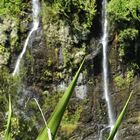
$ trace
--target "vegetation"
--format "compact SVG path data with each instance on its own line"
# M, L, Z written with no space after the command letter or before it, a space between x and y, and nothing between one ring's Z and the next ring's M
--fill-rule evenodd
M133 24L137 24L135 23L138 22L140 19L139 10L140 12L140 1L138 0L130 0L132 1L128 0L111 0L109 3L108 7L108 11L110 15L111 21L121 26L123 26L128 23L131 23L130 26ZM123 23L123 25L121 24L118 23Z
M111 132L110 133L109 138L108 136L107 140L113 140L115 136L115 135L117 132L119 127L122 122L123 117L124 118L128 105L128 103L129 103L132 96L133 92L131 92L124 106L122 111L118 117L118 119L117 119L115 124Z
M53 14L54 16L59 15L60 18L62 18L68 22L71 22L69 21L71 18L72 22L71 25L72 26L77 30L82 31L83 29L85 30L90 28L92 24L92 21L96 11L95 8L95 1L93 0L87 0L86 2L83 0L65 0L59 0L55 1L46 1L46 7L49 8L49 14Z
M108 5L108 9L109 15L110 24L113 25L112 28L118 36L117 39L120 59L122 59L124 63L129 65L131 67L132 65L130 64L137 64L139 67L140 63L137 57L139 56L137 55L139 51L137 48L139 46L135 45L139 42L138 39L140 35L139 32L140 14L140 1L138 0L111 0Z
M126 28L128 29L124 29L122 32L121 30L118 37L119 45L120 45L119 50L119 55L120 57L124 57L128 58L128 57L124 55L126 55L130 52L128 52L128 47L133 44L133 42L137 39L138 35L138 30L131 28Z
M20 11L20 6L22 3L22 1L20 0L15 0L14 2L10 0L1 0L0 3L0 16L10 14L13 16L15 16L19 15Z
M9 94L9 109L8 114L7 125L7 129L6 130L4 139L7 140L11 140L11 134L12 136L11 131L11 123L12 109L11 100L11 96Z
M12 77L12 73L16 60L20 53L28 33L32 26L31 5L31 0L0 0L0 138L7 140L13 139L18 140L18 139L31 140L35 139L39 140L48 139L48 128L50 129L53 139L73 139L74 136L81 134L80 135L76 140L86 137L95 137L96 133L102 128L97 128L97 124L102 124L107 123L107 113L103 112L106 107L104 101L100 96L101 89L97 90L101 81L101 62L102 57L100 52L95 58L87 60L85 67L85 72L78 85L79 87L83 84L87 86L87 98L83 100L76 98L74 94L68 108L66 108L84 61L74 79L63 96L62 91L57 91L57 87L63 82L67 85L77 70L84 56L94 51L99 45L99 39L97 34L101 34L98 30L101 25L101 1L95 0L40 0L41 5L40 24L38 31L33 33L33 35L30 39L29 45L25 55L21 67L20 75L16 77ZM112 78L113 84L110 85L112 89L112 97L115 108L115 114L120 113L120 108L124 103L127 96L128 92L134 90L136 94L134 96L132 103L132 105L125 116L126 118L123 125L127 132L131 132L129 128L137 123L132 123L128 121L139 118L138 108L140 105L139 97L140 89L136 86L140 84L139 80L140 72L140 0L109 0L108 5L109 35L109 42L112 46L109 52L115 51L115 59L109 58L112 62L111 66L115 65L115 69L111 69L112 75L108 76ZM129 98L123 110L117 120L116 124L109 137L108 140L112 140L118 130L132 94L130 94ZM31 98L37 98L44 113L44 117L48 120L48 125L44 125L43 129L40 130L44 124L35 103ZM122 136L126 137L128 135L123 132ZM12 105L13 111L11 108L11 97L12 99ZM58 132L56 138L55 137L57 130ZM60 101L58 105L57 104L60 98ZM95 88L96 93L93 92ZM87 100L86 104L83 103ZM133 139L137 139L139 136Z
M43 119L45 120L45 128L41 132L37 138L37 140L47 140L45 139L51 140L51 134L54 140L55 135L60 124L62 118L67 106L70 99L70 98L75 86L76 86L76 83L82 68L85 61L85 59L84 59L79 68L68 88L60 100L50 119L49 118L48 126L47 124L42 111L36 99L34 100L36 101L38 106L40 110L42 115L43 115ZM7 123L7 128L5 134L5 140L10 140L12 139L11 132L12 134L11 127L11 123L12 111L11 100L11 96L9 96L9 107ZM45 132L50 131L47 133Z
M45 122L45 127L43 131L42 130L37 139L38 140L47 140L45 139L51 140L53 136L53 140L57 131L57 129L60 123L62 118L67 105L71 95L74 88L79 75L82 67L84 63L84 59L83 61L73 80L66 91L62 98L60 100L57 107L56 108L53 113L51 118L50 118L49 122L51 122L48 126L47 124L42 111L36 99L34 100L36 101ZM113 140L115 136L124 116L125 116L126 110L130 101L133 92L131 92L124 107L117 120L107 140ZM11 122L12 110L11 101L11 97L9 94L9 107L7 123L7 128L5 134L5 140L9 140L13 139L11 137L12 134L11 129ZM52 134L52 129L53 131L53 133ZM48 133L45 132L49 131L48 132ZM54 134L55 135L51 135L53 134ZM56 119L53 119L54 118Z
M54 139L58 128L60 124L62 118L65 110L66 110L67 105L73 91L75 86L81 70L83 66L85 59L84 59L79 68L75 76L72 81L68 87L68 88L64 94L59 102L50 118L49 122L48 123L48 127L49 127L51 131L52 137ZM44 127L46 128L42 131L41 132L38 137L37 140L46 140L48 137L47 133L46 133L48 128Z
M115 81L116 87L117 87L122 90L122 89L126 88L130 88L132 84L134 77L134 71L132 70L128 70L126 73L126 75L119 75L114 78L114 83Z

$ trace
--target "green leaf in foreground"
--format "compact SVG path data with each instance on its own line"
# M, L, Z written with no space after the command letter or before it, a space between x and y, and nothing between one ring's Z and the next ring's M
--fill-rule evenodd
M116 134L119 127L121 123L123 118L125 115L128 105L128 103L129 103L132 96L133 92L131 92L124 107L122 111L118 117L114 126L114 127L110 133L110 134L107 140L113 140L115 136L115 134Z
M81 70L83 66L85 59L84 59L81 64L73 79L67 89L57 105L49 120L48 125L49 129L50 128L52 136L52 139L54 139L56 133L62 119L64 113L68 104L69 100L71 96L75 86ZM37 136L37 140L49 140L47 131L49 130L45 127L40 133L38 137Z
M11 140L11 121L12 111L11 100L11 96L9 94L9 109L8 113L7 126L5 133L5 140Z

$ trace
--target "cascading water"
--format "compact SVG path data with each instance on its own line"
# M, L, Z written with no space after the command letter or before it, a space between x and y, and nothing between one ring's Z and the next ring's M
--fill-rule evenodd
M39 0L32 0L32 6L33 4L32 8L33 20L33 26L31 30L28 35L26 40L22 51L17 60L14 70L12 74L14 76L19 73L20 62L21 62L23 56L26 51L29 41L30 38L33 32L37 30L39 25L39 9L40 11L39 4Z
M107 18L107 12L106 8L107 4L107 0L103 0L102 5L102 15L103 23L102 25L103 29L103 33L101 42L103 46L103 65L102 63L103 69L103 87L105 100L107 105L108 119L109 123L108 121L108 126L105 128L109 128L112 129L114 125L115 121L112 109L111 98L110 100L109 89L108 73L108 71L107 52L108 38L108 34L107 27L108 23Z
M15 102L16 106L15 106L13 111L14 113L14 114L22 116L27 121L30 116L31 115L27 115L24 111L25 108L28 102L32 97L37 98L36 94L34 94L34 91L33 91L28 87L25 86L23 82L21 82L23 83L18 86L20 87L17 87L17 93L15 97ZM40 5L39 0L32 0L32 16L33 20L32 27L25 41L22 51L18 57L14 70L12 74L12 76L14 76L18 75L20 71L20 67L21 61L25 53L30 40L33 33L33 32L37 30L39 26L39 19ZM24 109L20 110L22 109L18 109L22 107Z

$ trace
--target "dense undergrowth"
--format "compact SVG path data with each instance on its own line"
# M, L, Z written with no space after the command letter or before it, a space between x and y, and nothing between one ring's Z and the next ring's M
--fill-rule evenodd
M133 69L136 73L139 68L140 64L140 63L139 59L138 59L140 51L139 48L139 40L140 34L139 32L140 28L139 23L140 25L140 1L136 0L123 0L125 1L119 0L111 0L108 5L109 18L110 24L114 33L116 45L117 48L119 53L119 57L120 61L122 61L124 69L126 69L123 71L127 71L127 67L130 71L131 70Z

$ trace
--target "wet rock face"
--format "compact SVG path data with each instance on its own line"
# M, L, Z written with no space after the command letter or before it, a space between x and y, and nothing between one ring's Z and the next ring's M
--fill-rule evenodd
M113 37L114 39L113 40L110 58L111 58L112 62L111 61L112 74L113 92L112 96L114 107L115 112L117 117L124 105L131 91L135 92L134 93L128 107L125 117L119 130L120 130L119 135L121 140L137 139L135 140L139 139L140 135L138 131L139 129L138 124L139 126L139 73L138 75L139 71L136 66L140 67L139 66L139 62L137 58L138 55L139 57L139 48L138 50L136 49L138 44L139 32L138 34L139 27L137 27L137 22L131 14L127 15L127 18L129 18L133 21L133 25L131 29L131 22L130 20L126 22L126 21L120 19L115 21L113 21L113 19L112 15L115 17L119 17L114 15L112 12L116 7L111 3L114 2L118 2L116 1L109 1L110 5L109 6L112 10L110 13L110 17L109 19L111 28L110 29L112 36L109 38ZM126 3L124 1L123 5L124 4L123 8L128 8ZM130 36L131 38L134 34L134 39L128 38L130 37L125 34L129 34L130 32ZM121 46L126 46L126 48L122 50ZM138 9L136 8L132 9L136 12ZM136 1L136 3L132 5L139 5ZM124 12L124 11L120 9L120 13ZM125 23L123 27L121 23ZM134 33L132 36L132 31ZM116 10L115 13L117 13Z
M93 28L94 30L95 28L94 33L91 33L91 38L94 37L96 37L101 38L102 34L102 21L101 23L102 17L102 1L104 0L96 0L96 8L98 12L97 13L93 22L94 23Z
M6 17L1 19L2 21L2 23L0 23L0 34L1 32L0 39L0 67L4 66L2 65L7 65L9 62L11 57L10 54L11 56L11 52L12 54L14 50L14 46L15 48L18 47L19 43L18 42L18 25L17 21L19 21L15 18L11 18L11 17L7 15Z
M117 117L121 111L130 93L131 92L133 91L134 93L128 107L127 111L120 128L119 131L119 139L122 140L127 140L134 139L138 140L140 135L139 132L139 109L139 85L140 85L139 81L139 77L137 74L135 75L132 74L131 71L127 70L129 69L129 66L123 65L122 63L124 63L122 59L120 62L118 50L116 48L116 44L113 43L110 55L110 57L112 61L110 67L111 65L112 77L112 82L111 87L113 87L112 90L112 102L114 107L114 111L116 116ZM131 72L132 76L131 78L130 74ZM128 77L129 74L129 79Z
M44 107L48 105L50 109L45 112L49 113L52 112L52 104L47 103L47 98L51 98L52 102L57 103L56 98L58 98L58 95L54 94L57 90L57 94L59 94L59 91L64 91L68 85L76 71L81 61L85 55L91 54L91 57L87 60L85 64L84 69L79 78L78 83L75 89L75 93L74 93L63 121L57 136L60 138L80 140L81 139L98 139L100 134L100 130L107 124L107 113L102 114L106 108L105 102L102 96L101 85L98 83L101 79L99 75L101 72L101 58L102 60L101 50L97 50L100 48L99 39L94 39L90 40L88 37L88 33L86 32L82 35L77 32L73 32L73 28L63 19L58 19L57 15L54 17L46 13L50 11L45 11L41 18L41 22L40 27L37 32L35 32L31 39L31 42L25 56L25 65L27 72L26 74L27 86L36 87L43 91L46 91L48 93L40 96L43 96L41 103L45 105L42 106ZM49 114L46 114L48 119ZM89 31L92 32L92 29Z
M48 15L49 10L42 7L46 10L44 14L42 15L41 20L40 28L38 30L33 36L31 40L31 44L29 44L29 48L26 54L25 61L26 59L25 66L27 70L27 77L25 78L27 81L27 86L33 87L34 86L48 93L43 96L41 103L45 105L42 107L49 106L50 109L45 112L49 113L53 111L52 104L47 105L47 98L51 98L52 102L54 102L53 109L57 101L58 95L54 94L57 90L57 94L59 94L59 91L64 91L68 85L76 71L84 56L91 54L89 58L85 64L84 69L79 78L75 91L71 100L67 111L57 136L59 138L81 140L98 139L100 134L100 130L107 125L107 118L106 107L102 92L102 87L100 83L101 79L101 61L102 57L101 50L97 48L101 48L98 37L90 39L89 34L93 31L92 27L88 32L82 32L82 35L77 31L68 23L63 19L58 19L59 16ZM48 119L49 114L46 114Z
M41 26L39 35L36 34L32 45L33 46L31 50L29 50L29 55L34 54L31 56L31 60L27 60L27 65L31 65L27 68L28 70L28 77L30 78L27 78L29 82L28 84L31 85L33 81L40 86L45 90L51 87L51 83L56 85L62 82L68 83L69 80L74 73L84 56L87 54L88 48L92 48L83 38L86 37L87 39L87 32L83 32L81 36L79 31L72 31L77 27L72 27L71 24L77 24L75 23L68 23L72 20L76 20L75 19L67 19L68 21L65 19L59 18L59 16L65 16L58 12L62 11L56 11L57 14L54 16L55 13L50 13L54 11L50 11L52 10L57 10L55 9L49 9L50 4L53 4L56 2L49 3L49 5L45 6L43 2L42 7L42 11L43 11L41 19ZM79 25L77 25L80 29L78 30L89 30L87 29L83 29L79 26L84 26L77 23ZM77 18L77 22L81 22L78 20ZM84 9L87 10L89 9ZM67 15L70 16L72 15ZM78 17L81 18L83 17ZM91 50L94 51L93 49Z
M47 7L42 4L42 13L40 17L40 26L38 30L32 34L26 54L25 54L23 63L25 71L25 77L23 78L26 90L21 93L26 93L23 104L25 105L26 99L36 97L40 102L41 106L45 113L46 118L48 119L56 104L64 91L70 82L82 60L85 55L89 57L88 58L85 63L82 73L81 73L76 87L63 120L56 138L74 140L98 140L101 132L108 124L107 109L103 95L102 86L102 53L100 41L101 34L101 16L102 0L96 0L97 6L97 13L95 17L90 19L91 27L86 27L90 25L86 23L86 18L81 16L85 11L90 9L85 9L78 14L76 7L75 12L71 14L68 10L64 13L63 9L50 9L48 4L55 6L53 1L46 1ZM134 90L134 95L129 106L127 113L120 129L120 140L139 140L140 135L139 131L139 114L140 98L139 79L137 74L135 81L131 71L126 70L127 68L119 57L117 45L112 41L114 37L114 32L110 29L111 35L109 41L110 82L111 95L114 108L115 116L119 114L131 90ZM12 56L4 49L4 54L0 55L0 65L10 65L12 70L15 61L22 48L25 39L31 27L31 23L30 14L24 16L18 26L17 22L4 19L7 24L0 23L0 32L3 32L0 36L0 45L6 45L5 49L7 50L10 44ZM37 110L33 102L31 102L27 111L29 113L30 117L37 112ZM136 58L139 64L139 51L136 54ZM106 136L108 129L102 134ZM31 12L28 8L26 15ZM137 44L135 49L139 50L139 49ZM45 125L42 121L39 125L40 128L40 124ZM12 57L11 62L7 61ZM38 120L40 122L38 115L37 113Z

